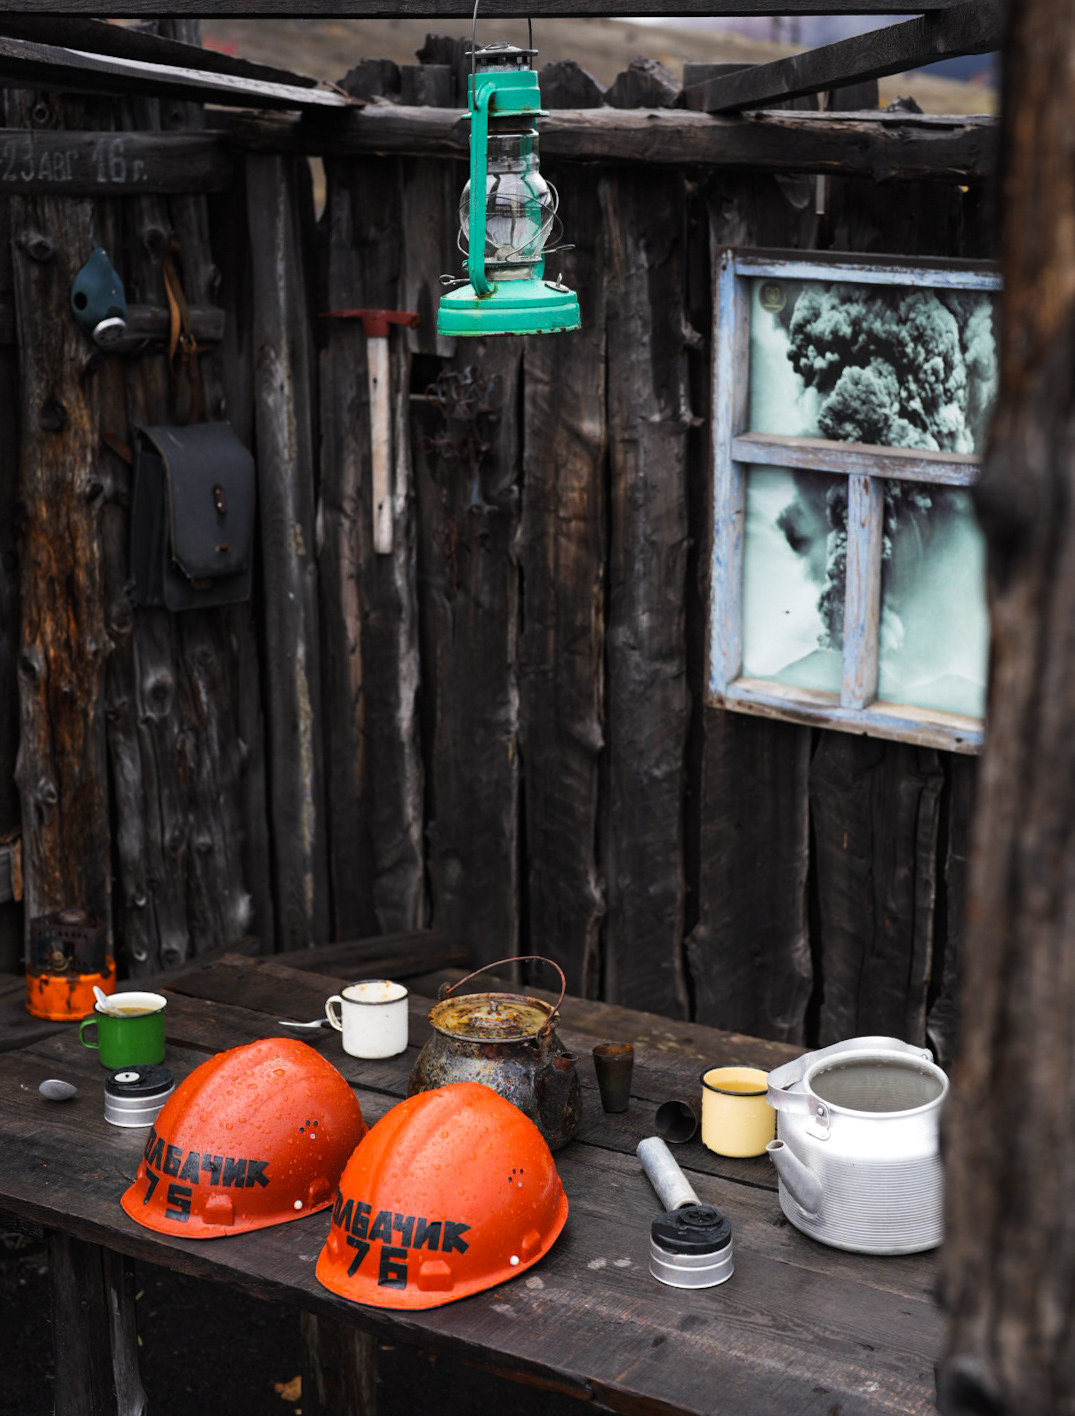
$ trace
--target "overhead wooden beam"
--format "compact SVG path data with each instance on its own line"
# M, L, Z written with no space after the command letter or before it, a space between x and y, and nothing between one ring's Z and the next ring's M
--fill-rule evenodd
M4 14L0 9L0 35L98 54L109 55L156 64L164 63L187 68L303 87L316 87L316 79L211 49L207 49L123 25L112 24L104 20L55 14Z
M743 118L716 118L680 110L624 110L620 109L555 110L539 120L543 156L583 161L602 161L869 176L875 180L918 179L976 183L990 179L996 168L996 120L992 118L868 113L832 115L783 111L753 114ZM456 109L411 108L378 104L328 123L234 115L223 120L235 145L260 150L293 150L311 153L375 153L466 158L469 128Z
M951 0L675 0L675 15L687 17L751 17L849 14L913 14L944 9ZM482 19L517 17L667 17L669 6L659 0L564 0L482 0ZM472 19L472 0L304 0L300 10L304 17L408 19ZM111 16L207 15L206 0L110 0L108 11ZM229 0L217 13L233 16L295 16L297 8L295 0ZM52 0L48 7L51 13L84 14L99 12L99 0ZM0 7L21 8L27 0L0 0Z
M137 94L209 101L224 105L289 109L354 107L355 101L338 89L325 87L305 88L236 76L97 54L0 36L0 82L29 87L44 86L68 91Z
M766 105L917 68L944 58L992 51L1000 47L1002 32L1001 0L966 0L947 9L771 62L747 66L687 88L684 95L687 108L709 113L730 112Z

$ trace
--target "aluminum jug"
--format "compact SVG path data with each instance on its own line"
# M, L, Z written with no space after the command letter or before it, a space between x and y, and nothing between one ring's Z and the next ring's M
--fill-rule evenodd
M876 1254L912 1253L936 1247L943 1237L943 1179L938 1136L939 1113L948 1089L948 1078L933 1061L931 1052L888 1037L861 1037L811 1052L769 1073L767 1098L778 1114L778 1136L766 1147L778 1172L780 1205L789 1222L812 1237L837 1248Z

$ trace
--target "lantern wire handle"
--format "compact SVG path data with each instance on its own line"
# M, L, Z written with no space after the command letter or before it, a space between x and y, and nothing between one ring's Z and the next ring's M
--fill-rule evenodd
M471 91L474 92L476 71L476 51L477 47L476 34L477 17L480 0L475 0L472 18L472 39L471 56L472 62ZM533 68L533 32L532 19L528 14L527 18L528 28L528 66Z

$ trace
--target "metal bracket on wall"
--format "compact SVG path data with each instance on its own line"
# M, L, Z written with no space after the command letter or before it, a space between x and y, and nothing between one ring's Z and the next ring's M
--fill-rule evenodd
M16 839L0 846L0 903L11 901L21 901L23 897L23 888L21 840Z

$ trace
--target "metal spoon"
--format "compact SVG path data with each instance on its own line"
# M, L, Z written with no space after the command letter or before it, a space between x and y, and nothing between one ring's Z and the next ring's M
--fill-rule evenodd
M277 1020L279 1025L304 1029L312 1029L321 1027L327 1025L328 1021L326 1017L317 1020L309 1021Z

